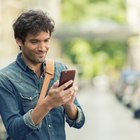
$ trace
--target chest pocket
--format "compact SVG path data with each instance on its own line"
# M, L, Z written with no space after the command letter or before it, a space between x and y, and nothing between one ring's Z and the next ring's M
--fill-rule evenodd
M39 94L33 94L35 95L28 94L30 95L21 95L21 99L23 110L25 113L27 112L31 109L35 108L36 105L39 97Z

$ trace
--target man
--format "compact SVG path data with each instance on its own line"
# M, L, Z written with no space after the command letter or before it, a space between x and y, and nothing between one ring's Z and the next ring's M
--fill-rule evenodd
M29 10L29 11L22 13L13 24L14 33L15 39L21 51L18 55L16 61L0 71L0 113L8 135L7 140L62 140L66 140L65 131L65 118L70 127L80 128L84 125L85 119L84 114L76 98L75 87L73 86L65 91L64 89L70 85L74 81L69 81L61 86L59 88L59 79L60 73L63 69L67 69L65 65L57 62L55 62L55 71L54 78L50 82L49 89L47 93L45 98L38 105L37 103L40 93L44 79L45 60L47 53L49 49L49 43L52 33L54 29L54 22L42 11Z

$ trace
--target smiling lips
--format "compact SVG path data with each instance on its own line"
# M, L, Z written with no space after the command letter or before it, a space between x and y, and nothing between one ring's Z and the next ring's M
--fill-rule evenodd
M46 53L46 51L39 51L35 53L36 55L40 57L44 57Z

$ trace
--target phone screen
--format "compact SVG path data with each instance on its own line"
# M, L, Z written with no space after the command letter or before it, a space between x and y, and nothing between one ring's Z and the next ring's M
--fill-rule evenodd
M61 71L60 79L59 84L59 86L60 86L69 81L72 80L74 81L76 71L74 70L65 70ZM72 84L68 86L65 90L69 88L74 84L72 82Z

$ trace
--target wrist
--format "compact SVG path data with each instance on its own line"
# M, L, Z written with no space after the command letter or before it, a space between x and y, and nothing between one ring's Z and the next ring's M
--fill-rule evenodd
M49 112L52 108L53 108L49 102L43 102L41 106L42 106L43 110L45 110Z
M65 104L62 106L66 109L74 108L75 107L74 103L70 103L72 104Z
M43 102L40 104L39 104L32 110L31 115L33 121L35 125L38 125L47 114L52 108L50 107L52 106L47 105Z
M66 111L67 116L72 120L75 120L77 118L78 110L75 104L71 104L69 105L65 105L64 107Z

